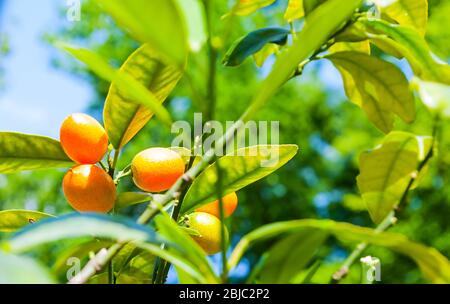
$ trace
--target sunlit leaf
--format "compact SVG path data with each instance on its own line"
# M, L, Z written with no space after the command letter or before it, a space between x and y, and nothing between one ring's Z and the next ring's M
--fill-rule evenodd
M70 214L56 218L42 220L21 230L16 233L2 244L6 249L15 252L21 252L40 245L58 241L64 239L76 238L88 236L114 240L127 241L141 241L160 242L153 230L138 224L128 219L97 214Z
M273 54L276 54L279 50L279 46L275 44L271 43L270 43L268 44L267 44L259 51L253 55L253 56L255 63L258 67L262 67L267 58Z
M323 231L314 229L306 229L288 236L280 240L267 251L262 268L258 276L257 282L262 284L266 283L273 284L292 283L292 281L308 264L314 256L318 249L328 237L327 233Z
M97 1L106 12L110 14L119 25L124 29L129 31L134 38L144 43L147 42L153 46L157 51L178 66L183 66L187 55L188 43L185 22L178 3L174 0L130 0L126 1L118 0L100 0Z
M411 123L415 118L415 107L413 95L409 89L409 85L407 80L403 73L393 64L360 52L339 52L327 56L339 70L343 77L345 90L347 95L350 100L362 108L366 113L370 121L374 123L380 130L387 133L393 129L394 113L406 122Z
M285 164L296 155L298 148L296 145L282 145L278 146L274 145L260 145L239 149L218 159L222 174L222 186L224 195L238 190L270 174L278 169ZM215 163L208 167L196 178L187 192L180 211L184 213L191 211L207 203L214 201L217 197L217 168Z
M438 115L445 117L450 117L450 85L434 82L423 81L417 78L416 77L413 81L423 103L432 111Z
M374 0L381 8L381 12L397 22L402 25L409 26L416 29L422 36L425 34L427 22L428 14L428 5L427 0L398 0L392 1L378 0Z
M346 1L334 0L328 0L312 12L308 17L308 21L291 47L281 54L278 57L271 72L256 91L251 104L244 116L245 120L249 118L264 105L293 74L299 64L308 58L315 50L319 49L340 26L346 21L361 4L362 0L350 0Z
M122 192L117 195L115 204L115 208L119 208L118 209L126 207L137 204L148 202L152 200L153 200L153 195L149 194L150 193L134 192Z
M120 149L134 137L145 125L152 117L154 113L150 108L137 102L133 96L119 89L119 85L114 81L109 90L105 103L103 115L106 129L110 141L116 149ZM150 91L154 96L158 103L163 103L175 86L182 75L182 70L174 65L167 64L161 60L161 56L149 45L145 44L131 54L122 66L120 71L129 75Z
M430 147L431 137L418 137L410 133L400 132L392 132L386 136L381 146L368 152L363 153L360 157L360 172L357 181L362 197L365 202L373 222L380 223L399 202L411 179L418 167L418 163L424 158Z
M166 109L161 105L161 101L145 87L142 83L126 72L120 70L118 71L113 68L100 56L86 49L71 46L64 44L59 44L59 48L63 49L79 60L84 63L95 73L100 77L115 84L122 93L127 95L127 99L131 99L136 103L138 103L146 107L156 114L159 119L167 125L171 126L171 120L170 115Z
M230 14L234 14L239 16L243 16L248 15L256 11L261 8L268 6L274 3L277 0L235 0L236 4L234 5Z
M59 142L59 141L46 137L12 132L0 132L0 173L12 173L20 171L43 169L69 167L73 165L73 163L64 152Z
M29 257L25 257L12 255L4 253L0 251L0 284L46 284L57 283L50 275L49 271Z
M194 52L198 52L202 47L205 43L207 39L206 29L205 10L203 2L200 0L177 0L178 5L180 8L186 22L189 42L190 50Z
M370 55L371 50L370 47L370 43L367 39L363 41L357 42L338 42L333 45L329 48L329 52L331 53L335 53L347 51L351 51L364 53Z
M53 217L53 215L48 214L36 211L24 210L19 210L15 209L13 210L6 210L0 211L0 232L11 232L21 228L30 224L32 224L44 218Z
M272 27L270 28L264 28L254 31L239 39L232 45L225 55L223 60L223 64L227 66L235 66L239 65L248 57L256 53L262 49L266 44L270 43L274 43L280 45L284 45L290 32L289 30L281 28L276 28Z
M409 240L408 238L401 234L389 232L378 232L373 229L358 226L347 223L343 223L327 220L306 219L304 220L298 220L274 223L263 226L256 229L244 236L236 246L229 260L229 266L231 270L239 261L248 248L260 242L269 240L287 233L299 232L303 230L315 229L332 234L339 239L344 241L357 243L362 242L366 242L370 244L387 248L407 256L416 262L425 277L432 282L437 283L450 283L450 261L437 250Z
M390 47L396 49L396 51L404 56L408 61L416 75L421 77L422 79L450 84L450 68L447 64L437 61L433 56L424 38L422 37L413 29L390 23L381 20L371 19L366 19L361 21L366 26L369 33L369 37L374 37L378 40L391 40L389 43Z
M286 10L284 15L284 19L289 22L291 22L294 20L302 18L304 16L303 1L304 0L289 0L287 9Z

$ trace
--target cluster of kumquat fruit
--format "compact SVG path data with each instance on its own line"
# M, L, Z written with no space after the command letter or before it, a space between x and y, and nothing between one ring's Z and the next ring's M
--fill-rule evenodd
M102 125L90 115L76 113L69 116L63 121L60 131L60 142L66 154L77 164L66 173L63 180L63 191L66 198L72 207L79 212L97 212L106 213L113 209L116 198L116 186L112 177L104 170L96 165L102 160L108 149L108 136ZM166 148L149 148L137 154L132 161L131 168L134 184L145 192L160 192L168 190L185 172L185 164L181 156L174 151ZM221 229L219 201L217 200L201 207L186 217L185 224L199 233L192 238L209 254L217 253L221 247ZM233 192L222 198L224 217L230 216L237 207L237 195Z

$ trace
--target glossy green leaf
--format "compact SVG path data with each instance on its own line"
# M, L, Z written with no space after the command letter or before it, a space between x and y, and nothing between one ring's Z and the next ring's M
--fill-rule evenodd
M276 28L272 27L270 28L264 28L254 31L239 39L234 43L227 52L222 62L226 66L237 66L241 64L248 57L256 53L262 49L266 44L270 43L274 43L279 45L283 45L287 42L287 38L291 31L283 28Z
M202 0L177 0L178 5L180 8L181 12L184 16L185 21L186 21L190 50L194 52L198 52L207 41L206 24L205 12L205 8Z
M322 4L326 2L328 0L303 0L303 6L305 15L308 15Z
M28 257L18 256L7 254L0 251L0 284L51 284L56 282L50 275L49 271L32 259Z
M395 48L397 52L401 54L407 59L415 74L425 80L440 82L450 84L450 68L447 64L436 61L431 52L424 38L413 29L375 19L362 19L361 21L366 27L369 32L369 37L373 37L379 40L392 40L388 42L391 48Z
M136 102L132 95L126 93L119 89L119 85L113 81L109 90L105 103L103 115L106 129L110 141L116 149L120 149L132 139L145 125L152 117L154 113L150 108L142 104ZM163 103L174 88L182 75L182 70L176 66L167 64L162 61L160 56L150 45L146 44L136 50L125 62L120 69L120 71L132 77L151 92L159 103Z
M127 99L130 99L134 102L142 105L149 109L156 114L159 119L167 125L171 126L171 120L170 115L166 109L161 105L161 101L138 80L128 73L122 70L116 70L109 65L102 57L86 49L60 44L59 47L63 49L79 60L84 63L95 73L100 77L115 84L122 93L122 94L126 94ZM113 119L118 119L114 115ZM120 134L115 134L117 138Z
M277 0L235 0L236 4L234 5L230 14L234 14L240 16L245 16L250 14L256 11L261 8L268 6L274 3Z
M427 0L398 0L392 1L374 0L381 8L381 12L386 15L400 24L405 26L409 26L417 30L422 36L425 34L427 22L428 14L428 5Z
M279 56L272 70L256 92L249 107L244 116L244 120L250 119L252 115L262 107L294 73L299 64L305 60L324 44L334 32L336 32L342 24L351 17L353 13L361 4L362 0L350 0L346 1L334 0L328 0L312 12L308 17L308 21L302 30L298 35L293 45Z
M314 256L318 249L328 237L327 233L323 231L314 229L306 229L304 230L290 235L282 239L272 246L266 254L262 268L257 279L257 282L263 284L281 284L292 283L292 281L308 264Z
M409 84L403 73L393 64L360 52L339 52L327 56L326 58L332 61L341 73L343 77L345 91L349 99L363 109L366 113L370 121L382 131L387 133L393 129L394 113L407 123L411 123L415 118L415 107L413 95L409 88Z
M0 132L0 173L11 173L28 170L70 167L73 163L64 152L59 142L59 141L47 137L11 132Z
M301 19L304 15L303 0L289 0L287 8L284 14L284 18L287 22L291 22L297 19Z
M133 205L152 201L153 199L153 195L148 193L138 192L122 192L117 195L115 204L115 208L119 208L118 209L126 207Z
M144 226L137 224L129 219L118 217L113 217L97 214L80 214L76 213L63 216L56 218L42 220L19 231L1 245L9 251L18 252L22 252L40 245L58 241L64 239L76 238L88 236L114 240L127 241L141 241L158 242L160 241L152 230Z
M417 91L418 91L421 99L424 104L433 112L440 116L450 118L450 85L435 82L423 81L417 78L416 77L413 81Z
M331 53L335 53L349 51L359 52L364 53L370 55L371 51L370 47L370 43L367 39L363 41L357 42L338 42L334 44L329 48L329 52Z
M194 279L199 283L218 283L219 280L212 269L202 248L184 231L168 216L165 213L155 218L155 222L159 233L165 238L175 244L174 246L169 246L168 251L182 256L186 259L186 263L190 265L200 276L195 277L191 276ZM182 268L182 272L186 272L186 268ZM179 267L175 265L177 269Z
M131 0L127 1L117 0L100 0L97 1L106 12L110 14L117 23L124 29L129 31L134 38L144 43L147 42L151 45L168 60L181 67L183 66L187 55L188 45L188 37L184 17L180 11L178 1L172 0Z
M356 180L363 199L366 205L372 220L376 223L380 223L392 210L398 203L407 187L410 180L417 170L419 162L424 158L430 147L431 137L418 137L410 133L400 132L392 132L385 137L381 146L368 152L363 153L360 157L360 173Z
M12 232L30 224L32 224L44 218L53 217L53 215L48 214L36 211L24 210L12 209L14 210L6 210L0 211L0 232Z
M260 145L239 149L218 159L222 174L222 181L223 193L226 194L236 191L270 174L278 169L285 164L296 155L298 148L296 145ZM201 206L217 199L217 165L214 163L206 168L194 181L187 192L181 208L181 213L192 211Z
M260 242L269 240L287 233L296 233L305 230L315 229L332 234L342 241L358 243L363 241L373 245L384 247L410 257L419 267L426 278L432 282L437 283L450 283L450 261L437 250L412 241L402 234L389 232L378 232L373 229L358 226L347 223L342 223L328 220L304 219L298 220L274 223L263 226L256 229L244 236L236 246L229 260L229 265L230 269L237 265L239 261L248 248Z

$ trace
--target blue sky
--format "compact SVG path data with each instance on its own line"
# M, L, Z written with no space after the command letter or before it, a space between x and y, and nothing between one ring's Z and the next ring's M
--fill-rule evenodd
M5 69L5 87L0 93L0 131L14 131L58 137L59 127L64 117L74 112L83 111L87 106L92 93L91 89L87 84L63 71L52 68L50 62L52 55L59 51L46 44L41 38L42 34L63 22L67 22L64 17L58 16L58 4L65 4L66 0L42 0L38 1L26 0L6 0L2 14L0 28L2 33L6 32L10 41L11 52L4 60L2 64Z

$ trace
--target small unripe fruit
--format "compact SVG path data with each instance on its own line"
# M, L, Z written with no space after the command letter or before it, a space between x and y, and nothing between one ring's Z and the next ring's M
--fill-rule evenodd
M108 140L107 133L99 122L92 117L88 115L80 113L76 113L68 116L63 122L60 129L60 139L61 145L66 154L74 161L81 164L94 164L101 160L107 151L108 147Z
M112 209L114 205L116 197L116 188L112 179L105 171L94 165L78 165L69 170L64 177L63 182L63 190L66 198L72 207L79 212L95 212L106 213Z
M224 212L224 217L228 217L234 212L236 208L238 203L238 199L236 194L237 193L233 192L226 195L222 198L222 204ZM196 209L197 212L203 212L208 213L217 217L218 218L220 218L220 207L219 200L216 200L212 202L202 206Z
M218 218L210 214L202 212L195 212L188 215L187 224L189 228L196 230L199 234L199 236L191 236L203 250L209 255L217 253L221 250L221 228L222 224ZM225 226L225 243L228 243L228 232Z
M167 148L150 148L138 153L134 158L131 165L134 183L141 189L148 192L159 192L167 190L175 183L178 178L184 174L185 164L183 160L179 154Z

